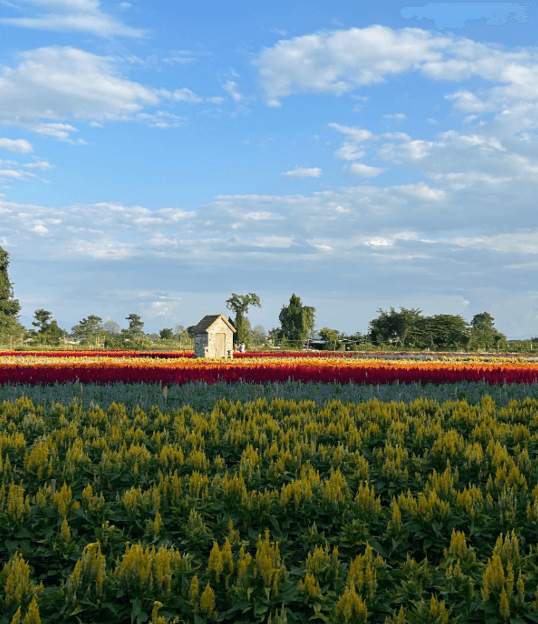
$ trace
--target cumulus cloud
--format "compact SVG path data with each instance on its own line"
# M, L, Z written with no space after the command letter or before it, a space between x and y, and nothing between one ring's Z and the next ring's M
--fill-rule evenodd
M344 169L345 174L360 178L368 178L375 177L388 170L385 168L381 168L369 166L361 163L353 163Z
M100 56L74 48L57 46L18 53L18 64L14 67L0 66L0 124L15 126L63 141L73 142L70 135L78 130L73 121L84 121L95 127L102 127L106 121L141 121L158 128L178 127L185 124L185 118L167 111L143 112L145 107L158 105L163 99L179 102L196 103L207 101L219 103L223 98L201 98L188 88L172 90L149 88L121 76L117 66L118 59L107 56ZM25 140L0 139L0 146L19 151L31 151L31 144Z
M28 6L38 8L38 13L33 17L20 17L0 18L0 24L36 29L69 32L84 32L103 37L119 36L140 38L146 36L147 32L142 29L129 27L110 15L103 12L101 8L101 3L97 0L20 0L21 8ZM119 8L126 9L132 5L123 2Z
M290 179L296 179L312 177L317 178L322 175L322 171L320 167L314 168L302 168L296 167L295 169L282 173L283 176Z
M3 148L13 152L26 153L32 152L33 148L29 141L22 139L16 139L0 138L0 148Z
M489 90L482 89L482 98L463 88L445 96L459 111L480 113L497 110L500 105L520 101L536 101L538 97L538 51L531 49L519 51L505 51L498 45L478 42L451 34L443 35L415 28L392 29L378 24L367 27L316 33L279 41L273 46L265 49L252 63L258 68L260 84L266 95L266 102L271 106L280 106L282 98L298 93L321 93L339 96L351 92L360 86L369 86L386 82L389 76L417 70L434 81L458 82L475 77L488 81L505 83Z
M0 123L29 128L41 134L53 136L65 140L76 128L63 120L70 119L102 121L120 119L138 112L146 105L156 105L160 99L153 91L139 84L120 77L111 59L68 47L49 47L18 53L19 63L15 68L6 67L0 68Z

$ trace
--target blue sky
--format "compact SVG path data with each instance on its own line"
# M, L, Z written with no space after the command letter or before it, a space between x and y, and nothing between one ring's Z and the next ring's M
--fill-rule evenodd
M248 312L252 326L278 327L278 314L294 292L316 310L316 326L365 333L378 308L420 308L424 314L459 314L470 321L477 312L490 311L498 329L511 338L538 335L538 215L535 208L538 173L538 92L537 3L505 11L503 20L469 19L463 24L438 27L433 17L401 16L406 3L346 1L200 2L64 0L0 0L0 245L10 253L10 277L22 307L21 321L29 328L35 309L46 308L67 329L92 313L127 327L126 315L139 313L147 331L197 323L205 314L228 313L224 301L234 294L258 293L263 307Z

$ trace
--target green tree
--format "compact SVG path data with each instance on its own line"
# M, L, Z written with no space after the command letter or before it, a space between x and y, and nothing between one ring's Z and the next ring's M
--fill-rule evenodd
M9 261L9 253L0 247L0 339L4 342L9 340L11 344L11 337L18 339L24 335L25 329L19 322L18 317L21 307L18 300L13 299L13 286L9 279L8 273Z
M56 320L52 320L47 326L43 332L39 334L40 342L43 344L54 346L59 346L61 340L67 338L68 332L62 328L59 327Z
M261 307L260 299L256 294L252 293L245 295L238 295L232 292L232 297L225 301L227 308L233 311L235 315L232 323L237 331L234 335L234 344L245 344L247 348L250 346L251 336L251 329L250 322L246 316L249 307L254 306Z
M85 318L76 325L71 328L71 334L76 339L81 339L83 342L88 344L93 343L97 344L102 341L104 329L102 323L102 319L99 317L94 315L90 315L86 318Z
M171 340L175 337L171 328L165 328L161 330L160 329L159 336L161 340Z
M38 333L41 333L45 331L49 325L52 318L52 313L43 309L39 309L34 312L34 317L36 320L32 322L32 325L37 328Z
M342 346L343 343L340 340L340 334L338 330L330 329L325 327L318 331L321 338L325 343L322 350L339 350Z
M396 312L392 306L389 313L379 308L378 310L379 316L371 321L370 320L368 335L374 345L391 344L395 343L403 347L413 345L417 337L417 322L421 317L421 310L417 309L407 309L400 307L400 312Z
M428 339L433 342L435 349L445 351L466 349L468 345L470 337L470 332L468 323L460 315L451 315L441 314L427 317L418 323L418 328L423 337L427 337L423 344L428 344Z
M488 312L484 312L475 315L470 323L471 327L471 331L469 345L470 350L506 348L507 344L506 336L497 330L494 326L494 318Z
M60 344L60 340L67 337L67 331L59 327L56 320L52 320L52 313L43 309L39 309L34 312L34 318L37 319L31 323L39 329L29 332L29 335L36 338L39 344L45 344L53 346L57 346Z
M133 339L145 337L143 330L144 324L141 320L140 316L135 314L131 314L125 319L129 321L129 325L128 329L121 330L122 334L123 334L128 338Z
M281 326L276 336L281 340L281 345L285 347L289 346L298 349L302 348L309 335L313 333L315 320L315 307L303 306L300 298L293 293L287 306L283 306L279 316Z

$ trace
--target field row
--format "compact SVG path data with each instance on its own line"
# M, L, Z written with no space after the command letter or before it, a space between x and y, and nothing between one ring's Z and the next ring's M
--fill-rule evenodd
M243 382L258 384L291 380L304 382L325 383L385 384L390 383L453 383L463 381L486 381L491 384L514 383L535 383L538 378L538 363L438 362L369 361L354 359L323 359L293 360L288 358L223 360L189 359L157 360L138 358L113 359L109 357L75 358L71 359L47 357L23 358L5 356L0 359L0 384L44 384L73 382L90 383L139 383L182 384L197 381L212 383L223 381L230 383Z
M500 407L486 395L476 407L464 401L437 402L422 397L411 403L315 403L260 398L251 402L219 400L210 411L197 412L191 406L129 410L121 404L85 409L79 399L45 408L26 398L3 402L0 412L0 553L5 563L0 578L0 624L10 624L20 606L21 621L29 609L34 622L132 623L207 622L365 622L397 624L431 622L538 622L538 401L529 399Z
M278 351L264 352L234 352L233 359L274 358L294 358L298 359L311 358L350 358L369 359L436 361L440 360L461 361L518 361L522 362L538 360L538 356L530 354L502 353L491 354L443 352L386 352L382 351L370 352L343 352L321 351L311 350L313 351L295 352ZM20 358L29 357L81 358L88 357L137 358L175 359L180 358L193 358L195 351L133 351L111 350L98 350L64 351L58 350L56 351L0 351L0 357L16 357Z

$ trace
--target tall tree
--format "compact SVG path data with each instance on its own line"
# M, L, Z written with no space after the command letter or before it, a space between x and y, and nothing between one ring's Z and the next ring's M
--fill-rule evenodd
M122 333L126 333L129 337L136 338L140 338L144 336L143 328L144 324L141 320L140 316L135 314L131 314L125 319L129 321L129 326L127 330L122 330Z
M174 336L173 332L171 328L165 328L159 331L159 338L162 340L172 340Z
M506 346L507 342L506 336L497 330L494 326L494 319L488 312L484 312L475 315L470 323L471 327L471 332L469 344L469 348L473 350L484 349L501 348Z
M296 348L302 348L307 338L314 330L315 307L303 306L299 296L292 294L288 306L283 306L280 313L279 318L281 326L278 332L278 337L285 346L292 346Z
M47 328L50 324L52 317L52 313L43 309L39 309L34 312L34 317L36 320L32 322L33 326L38 328L37 331L43 333Z
M260 299L256 294L252 293L245 295L238 295L232 292L232 297L225 301L227 308L233 311L235 315L233 322L234 327L237 331L234 335L234 344L240 344L244 343L247 347L250 345L251 332L250 331L250 322L246 316L249 307L254 306L261 307Z
M90 315L86 318L85 318L76 325L71 328L71 332L74 338L81 339L86 342L99 342L103 335L104 329L102 323L102 319L99 317L94 315Z
M18 317L21 307L18 300L13 298L13 286L9 279L8 273L9 261L9 253L0 247L0 337L4 339L12 336L18 338L24 334L24 327L18 322Z

